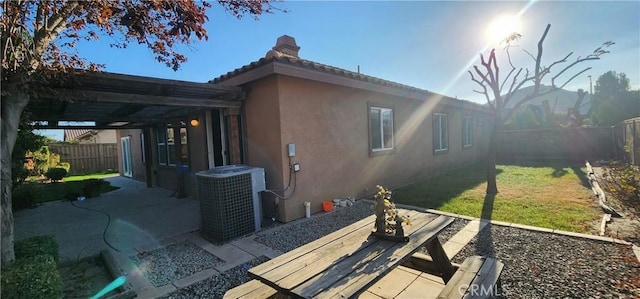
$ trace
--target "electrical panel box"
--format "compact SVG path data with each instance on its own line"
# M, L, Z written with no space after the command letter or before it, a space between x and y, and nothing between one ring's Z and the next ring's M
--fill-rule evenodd
M295 144L291 143L287 145L288 151L288 156L290 157L294 157L296 153L295 154L296 149L295 148Z

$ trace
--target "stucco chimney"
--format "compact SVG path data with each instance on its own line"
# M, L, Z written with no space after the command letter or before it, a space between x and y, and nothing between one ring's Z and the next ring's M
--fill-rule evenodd
M276 44L272 49L273 50L268 51L265 57L270 58L274 56L280 57L281 56L287 56L292 57L299 58L298 54L300 47L296 43L295 38L287 35L283 35L278 38Z

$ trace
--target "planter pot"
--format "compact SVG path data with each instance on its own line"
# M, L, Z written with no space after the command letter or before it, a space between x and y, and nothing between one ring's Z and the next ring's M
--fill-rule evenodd
M334 206L333 202L329 201L324 201L322 204L323 210L326 212L331 212L333 210L333 206Z

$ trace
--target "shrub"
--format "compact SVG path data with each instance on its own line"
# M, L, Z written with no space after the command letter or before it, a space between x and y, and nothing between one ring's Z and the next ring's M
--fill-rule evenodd
M15 242L14 248L15 248L16 259L31 259L37 256L42 255L49 255L53 257L56 263L58 260L58 245L53 236L38 236Z
M12 163L12 174L13 186L16 186L23 183L27 178L29 175L29 170L24 167L24 163L20 163L23 161L21 159L20 161Z
M640 167L618 162L611 162L605 168L605 178L608 191L615 197L632 207L640 210Z
M16 260L14 264L3 271L2 275L1 298L62 298L62 284L54 257L50 255L39 255L32 258Z
M33 208L37 206L39 202L36 190L37 186L31 183L15 186L12 191L12 198L13 210L17 210L27 208Z
M53 181L59 181L63 179L68 174L66 170L64 168L56 167L57 168L52 168L47 171L45 175L47 175L45 176Z
M50 154L51 154L49 149L48 146L43 146L38 150L33 152L33 160L35 164L34 170L35 174L40 175L44 174L49 170L50 162Z
M56 167L65 169L67 172L68 173L70 169L70 163L66 162L61 162L57 164Z

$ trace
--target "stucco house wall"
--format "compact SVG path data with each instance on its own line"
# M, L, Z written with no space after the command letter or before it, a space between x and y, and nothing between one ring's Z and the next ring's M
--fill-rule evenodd
M94 143L98 144L103 143L113 143L117 142L116 131L114 130L99 130L96 134L89 137L89 138L78 141L81 143Z
M262 192L265 216L275 209L279 221L287 222L304 216L304 202L311 202L311 212L321 211L321 202L335 198L355 197L360 198L372 195L377 184L395 188L414 182L427 176L436 175L481 159L487 152L488 126L482 126L488 110L479 105L393 82L348 71L302 59L296 54L299 49L291 37L283 36L266 57L214 79L210 83L242 87L245 95L240 112L239 130L236 125L237 109L213 109L221 116L217 119L225 124L216 129L225 132L221 138L226 139L223 151L234 153L225 157L224 164L241 163L264 168L267 188L286 198L278 198L270 193ZM187 125L190 171L186 179L187 193L197 198L197 180L195 173L210 167L207 126L207 111L202 111L182 119ZM371 151L370 107L388 108L393 110L393 146L391 150ZM145 161L152 163L152 185L176 190L177 172L175 166L159 166L156 131L153 127L149 140L152 156ZM447 114L448 148L444 151L434 151L433 141L434 113ZM473 137L472 146L463 146L463 120L465 116L471 118ZM144 165L137 163L134 167L134 179L146 179ZM287 144L295 144L296 156L288 157ZM290 173L292 163L300 164L300 172ZM199 120L200 126L190 126L188 121L195 118ZM140 136L139 131L131 132L121 131L132 136ZM239 150L236 142L240 136L242 142ZM132 155L135 148L142 148L132 143ZM215 158L217 166L221 158Z
M393 187L398 187L415 181L420 178L474 162L487 149L481 143L483 132L474 125L474 145L466 148L462 146L462 119L464 115L471 115L477 118L477 108L470 104L467 109L454 105L447 105L452 99L441 100L437 97L422 100L418 100L281 75L274 75L245 85L250 91L245 102L246 139L249 146L247 164L266 168L267 188L284 189L289 181L289 162L287 154L287 144L292 143L296 144L296 155L290 162L300 164L302 170L295 174L295 192L291 198L277 201L280 221L290 221L304 216L303 202L311 201L312 212L320 212L322 201L348 197L361 197L372 194L377 184ZM385 153L372 154L369 145L369 106L392 108L394 116L394 149ZM432 143L432 116L435 112L448 114L449 150L443 153L434 153Z

